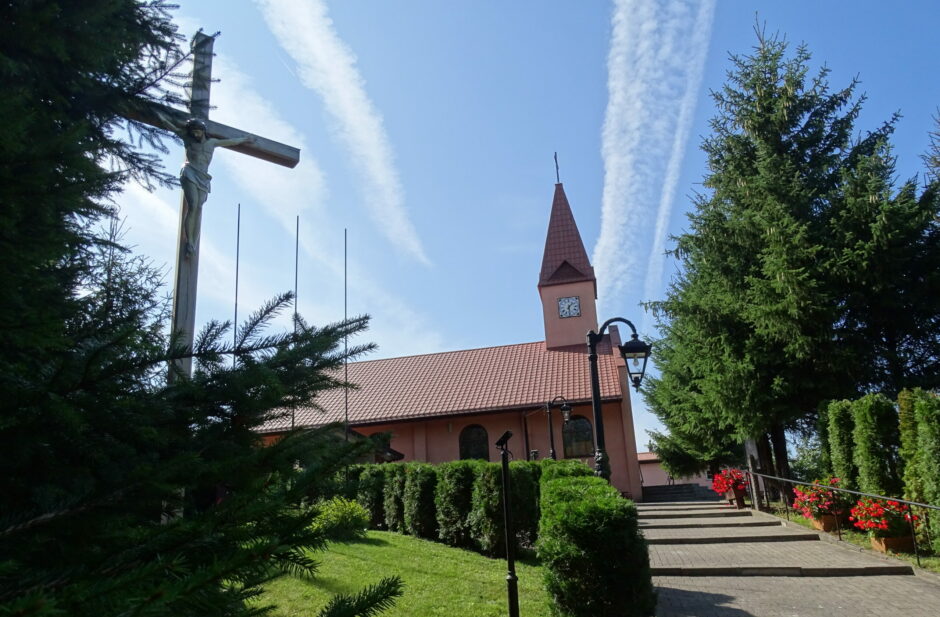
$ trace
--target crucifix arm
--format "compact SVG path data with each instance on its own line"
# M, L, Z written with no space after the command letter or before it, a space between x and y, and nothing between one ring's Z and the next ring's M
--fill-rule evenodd
M240 130L208 119L204 119L207 129L207 136L222 141L239 140L245 138L250 138L230 144L217 144L247 155L291 168L298 164L300 152L298 148ZM185 131L185 124L190 116L183 111L152 103L139 103L128 107L124 113L125 117L182 135Z
M254 142L254 136L249 135L241 137L225 139L213 139L212 141L214 146L229 147L245 144L249 144Z

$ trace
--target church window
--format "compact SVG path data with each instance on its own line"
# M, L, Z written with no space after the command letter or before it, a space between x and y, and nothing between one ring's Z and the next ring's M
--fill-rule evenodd
M464 428L461 432L459 438L460 460L475 459L489 460L489 449L487 432L481 425L471 425Z
M588 419L583 416L577 415L572 417L570 421L564 425L562 432L563 438L564 456L567 458L576 458L592 456L594 450L592 425Z

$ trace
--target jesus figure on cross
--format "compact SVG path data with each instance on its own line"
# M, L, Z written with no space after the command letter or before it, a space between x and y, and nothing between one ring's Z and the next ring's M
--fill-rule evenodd
M198 234L198 222L201 218L201 209L209 196L211 176L208 171L215 148L240 145L254 141L252 136L227 139L210 138L206 136L206 123L197 118L191 118L182 127L167 115L160 112L156 112L165 125L183 140L186 156L180 175L180 182L183 193L183 224L185 253L187 257L194 253Z

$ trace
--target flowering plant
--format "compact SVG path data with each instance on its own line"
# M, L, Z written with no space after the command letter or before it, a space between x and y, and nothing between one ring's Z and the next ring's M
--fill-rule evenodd
M795 496L793 505L806 519L818 519L824 515L840 515L847 511L851 504L851 500L840 492L822 487L825 486L838 487L841 480L835 476L825 480L816 480L814 484L823 486L797 486L792 489Z
M858 501L856 506L852 508L850 519L857 528L868 531L870 536L877 537L902 537L910 534L910 521L917 521L918 517L912 514L908 505L891 500L870 499L866 498Z
M721 496L735 489L740 490L744 490L747 486L747 481L742 472L737 469L724 469L713 477L712 489Z

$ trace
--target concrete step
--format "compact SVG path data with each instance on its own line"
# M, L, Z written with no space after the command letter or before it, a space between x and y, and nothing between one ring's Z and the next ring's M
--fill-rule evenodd
M887 565L832 567L805 567L799 566L791 567L757 566L748 567L742 566L651 567L651 576L726 577L757 577L761 576L772 577L848 577L873 576L913 575L913 568L909 565Z
M724 528L779 527L782 523L771 521L744 518L730 519L711 519L699 520L692 517L683 519L667 519L648 522L640 519L638 525L641 530L649 529L666 528L677 529L683 528L690 529L698 528L717 529Z
M782 526L752 528L744 527L701 530L697 528L642 528L643 532L648 544L703 544L722 543L819 541L818 534L808 531L804 532L794 531Z
M909 563L886 561L875 556L862 554L836 547L827 542L813 541L791 542L760 542L746 542L668 545L654 544L649 545L650 562L654 576L778 576L782 577L803 576L847 576L912 575L913 570Z
M732 518L751 517L753 513L749 510L719 510L711 509L709 510L697 510L693 512L685 511L659 512L643 512L639 515L642 520L677 519L700 518Z

